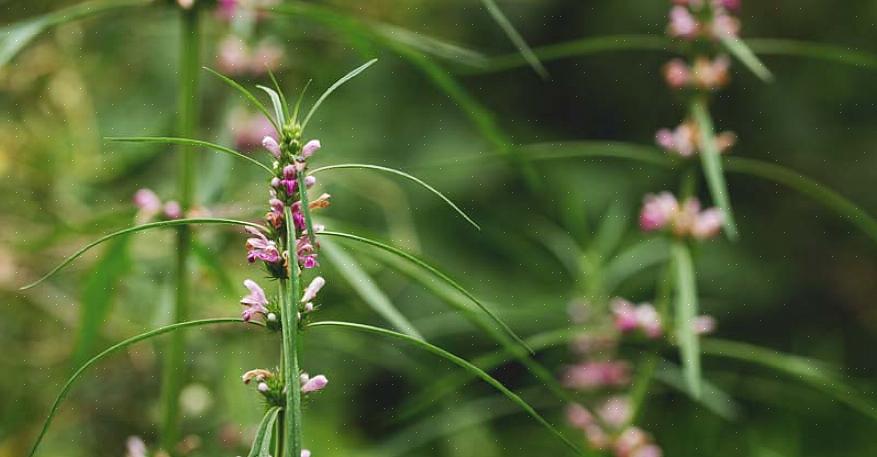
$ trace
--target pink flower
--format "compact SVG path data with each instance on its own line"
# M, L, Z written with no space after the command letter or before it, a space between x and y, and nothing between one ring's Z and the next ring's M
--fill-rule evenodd
M740 28L740 23L738 19L727 14L723 13L717 13L715 17L714 17L710 26L710 31L713 37L720 39L724 37L735 37L739 34Z
M679 206L675 197L668 192L663 192L657 195L650 194L645 197L644 202L639 219L639 223L642 230L647 231L653 231L662 229L667 225L678 211Z
M648 445L649 437L644 431L637 427L632 426L625 429L617 438L614 447L616 456L621 457L631 457L633 452L642 447Z
M222 40L219 44L217 59L217 66L222 73L233 75L239 75L248 72L250 60L249 50L245 42L236 36L230 35Z
M640 447L634 450L630 455L630 457L662 457L663 455L662 451L660 447L654 444L648 444Z
M310 451L306 449L302 449L301 453L301 457L311 457L311 451Z
M262 146L272 154L276 159L280 159L281 155L281 149L276 139L271 136L264 136L261 142Z
M668 31L671 36L687 39L692 39L696 37L699 31L700 27L698 22L687 8L682 6L674 6L670 12L670 22Z
M147 448L145 444L141 438L136 436L132 436L127 439L126 444L126 453L125 457L147 457Z
M715 3L724 8L730 11L736 11L740 9L741 4L741 0L714 0L714 4Z
M303 146L302 151L302 157L306 159L310 157L315 153L321 148L321 142L315 139L309 141Z
M614 317L615 326L619 331L624 332L635 330L639 325L635 306L628 301L620 298L616 298L611 302L610 307Z
M244 229L253 236L246 241L246 247L248 252L247 259L250 263L260 260L270 263L277 263L282 259L274 241L270 240L260 231L253 227L248 226Z
M251 74L256 76L264 74L270 71L275 71L281 66L283 55L283 51L277 44L267 41L262 41L255 48L249 60L249 70Z
M672 60L665 65L663 69L666 82L673 89L680 89L686 87L690 84L692 76L691 71L687 64L682 60L677 58Z
M303 235L296 241L296 252L299 263L306 269L310 269L319 265L316 259L317 255L313 246L310 242L308 235Z
M715 331L716 325L716 321L714 317L707 315L696 316L692 322L692 326L696 334L701 335L709 334Z
M269 310L267 309L268 301L263 290L258 284L248 278L243 284L249 289L250 293L241 299L240 303L246 307L242 314L242 317L245 322L249 322L257 314L267 315Z
M730 60L727 56L723 55L711 60L704 57L697 58L692 68L692 80L695 85L701 88L709 90L714 90L722 87L726 85L730 78L729 74Z
M660 315L651 304L640 304L636 310L636 317L638 326L646 336L652 339L660 337L663 331Z
M658 131L656 135L656 143L666 151L670 152L674 152L683 157L691 157L697 150L697 130L693 123L688 122L684 122L674 130L664 129Z
M325 284L325 280L320 276L316 276L311 282L306 289L300 301L301 303L305 303L313 301L316 297L318 293L322 288Z
M624 396L613 396L606 400L599 411L599 416L606 425L616 429L621 427L630 421L632 412L630 401L628 397Z
M591 390L602 387L615 387L625 385L629 382L630 367L628 363L623 361L602 361L598 362L586 362L571 367L567 369L564 375L564 382L567 387L582 390Z
M716 208L709 208L699 213L694 219L690 229L691 236L699 240L709 239L715 236L720 232L724 219L722 211Z
M306 373L301 375L301 392L306 394L319 391L326 387L328 383L327 378L323 375L318 375L310 379Z
M595 423L594 417L586 408L579 404L572 404L567 407L566 412L567 422L572 426L583 429L591 424Z
M245 110L237 109L232 112L227 122L228 128L231 131L236 149L243 151L253 151L262 145L263 138L268 137L276 138L277 134L270 120L261 115L249 114Z
M183 215L181 205L176 201L168 201L164 206L163 211L166 218L173 220L182 218Z
M136 192L133 198L134 203L139 209L136 218L138 222L143 223L147 222L160 212L162 207L162 203L159 197L151 189L143 188Z

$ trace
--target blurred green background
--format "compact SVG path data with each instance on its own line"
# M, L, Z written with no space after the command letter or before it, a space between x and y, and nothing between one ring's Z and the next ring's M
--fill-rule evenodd
M656 129L675 125L684 112L658 73L670 54L652 50L606 52L544 62L551 77L545 81L524 65L504 71L480 71L424 53L414 59L360 34L305 15L267 18L257 32L283 44L282 86L292 95L313 78L312 95L372 56L380 62L324 103L308 134L324 143L314 165L364 161L415 173L459 203L484 229L478 233L422 189L374 173L354 171L322 175L320 187L333 195L333 206L321 215L328 227L373 235L429 259L489 303L523 336L569 326L567 307L585 297L587 279L569 273L549 247L560 239L576 239L587 252L606 213L614 214L618 251L643 239L634 222L643 194L677 187L674 173L637 162L602 159L509 160L496 135L513 144L587 140L630 142L650 146ZM99 235L134 223L133 193L141 187L153 188L165 199L176 198L174 148L105 143L104 136L169 135L174 127L179 13L172 5L157 4L66 24L39 37L0 72L0 295L0 456L24 455L61 384L77 365L111 343L168 322L174 245L171 232L141 233L109 243L34 290L17 290ZM718 318L718 336L817 359L838 370L860 398L875 399L875 241L816 202L782 186L739 174L728 174L741 240L704 243L696 255L702 309ZM306 337L304 367L331 378L329 389L305 407L306 443L316 456L447 456L562 455L563 445L484 385L473 382L410 418L399 414L412 395L456 367L386 341L338 331L316 331ZM732 86L717 97L714 113L718 129L738 132L734 155L779 163L826 185L875 213L875 67L767 54L776 81L767 85L736 64ZM669 456L876 456L875 414L855 409L809 384L766 368L705 356L705 377L732 396L740 414L728 421L661 382L652 385L641 422ZM73 391L44 442L43 455L122 456L126 437L135 434L156 442L162 340L140 344L99 364ZM263 410L254 392L239 383L242 371L276 363L277 340L261 333L227 326L187 332L190 379L183 393L183 435L199 437L195 455L240 455ZM663 33L669 1L610 1L508 0L500 5L534 48L591 36ZM744 37L787 38L873 51L877 2L745 1L741 13ZM376 0L354 3L339 1L319 3L344 16L396 25L495 56L515 53L512 46L478 1ZM427 339L468 359L496 350L496 344L453 313L425 287L386 266L368 250L347 249ZM196 228L198 254L193 258L194 317L237 316L243 279L261 274L245 263L243 234L233 228ZM199 156L198 201L213 214L255 220L265 211L265 183L251 166L206 151ZM230 145L229 114L245 105L234 93L204 72L198 138ZM385 325L325 258L326 287L320 317ZM538 406L554 424L563 424L563 408L521 366L511 363L491 372ZM8 24L67 6L74 2L0 0L1 23ZM611 294L651 301L660 268L654 264L622 282ZM214 66L216 47L228 27L204 13L203 65ZM538 359L557 374L576 358L562 345L539 353Z

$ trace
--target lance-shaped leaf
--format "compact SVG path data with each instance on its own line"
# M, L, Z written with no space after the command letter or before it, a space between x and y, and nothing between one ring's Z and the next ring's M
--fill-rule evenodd
M190 146L198 146L207 148L230 155L239 159L241 159L256 165L273 175L272 169L251 157L227 147L205 141L194 139L170 137L107 137L106 140L117 142L142 143L174 144Z
M428 271L438 279L452 287L472 301L475 305L491 318L496 324L500 326L505 333L516 341L523 347L532 353L530 349L522 339L503 321L477 298L451 278L434 267L420 259L399 249L380 242L356 235L338 232L325 231L318 234L322 236L333 236L356 241L373 246L396 255L405 259Z
M330 321L322 321L308 324L307 328L334 327L360 331L394 338L405 342L438 356L459 366L469 373L480 378L500 392L516 404L535 420L550 431L565 443L573 451L580 453L580 449L570 441L558 430L540 415L536 410L520 397L481 369L465 360L439 347L418 339L382 328L357 323Z
M421 186L438 197L446 203L456 212L468 222L476 228L480 230L480 226L460 208L447 197L435 188L418 178L402 171L395 169L376 165L364 164L337 164L316 168L308 173L312 175L325 171L337 169L363 169L379 171L397 175L407 179Z
M120 230L104 236L86 245L78 250L41 278L27 285L20 288L20 290L24 290L29 289L39 284L47 279L92 248L117 237L132 233L158 228L187 225L206 224L215 224L230 225L249 226L257 228L264 231L268 231L265 227L258 224L248 222L229 219L215 218L190 218L156 222L144 224Z
M524 39L501 10L494 0L481 0L483 4L491 16L503 30L507 36L517 48L519 52L529 65L544 79L548 79L548 73L538 58Z
M690 108L692 117L697 124L701 147L700 156L705 178L712 197L715 203L723 211L723 221L725 232L729 238L733 240L737 238L737 230L731 205L722 165L722 159L716 142L712 120L708 112L705 99L699 97L693 101Z
M765 82L769 82L773 80L773 76L766 66L760 60L745 42L736 36L725 35L721 37L721 41L727 50L739 60L757 76Z
M676 281L675 314L676 334L686 382L694 398L699 398L702 391L701 382L701 372L699 338L694 329L694 320L698 312L697 293L694 268L688 247L681 241L675 241L671 249Z
M66 382L57 396L28 456L33 457L37 450L61 404L76 381L92 366L104 358L129 346L142 341L167 333L186 328L216 324L235 323L244 322L239 318L214 318L178 323L169 325L131 337L108 348L80 366ZM252 320L252 324L261 325Z
M228 85L236 90L242 95L271 122L278 134L282 131L281 127L264 104L257 99L255 95L235 81L209 68L205 67L203 68L218 77Z
M286 123L286 118L285 114L287 110L284 102L283 102L279 93L273 89L258 84L256 87L268 94L275 112L275 117L277 125L284 126Z
M256 434L249 453L247 457L271 457L271 448L274 428L277 421L278 415L281 410L280 406L275 406L268 409L257 427Z
M378 59L373 59L351 71L337 81L324 92L317 100L303 120L301 127L303 131L313 115L328 96L345 83L358 75L376 62Z

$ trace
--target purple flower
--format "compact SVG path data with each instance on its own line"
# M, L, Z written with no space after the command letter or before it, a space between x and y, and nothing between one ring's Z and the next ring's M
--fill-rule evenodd
M624 361L597 361L582 363L571 367L566 370L564 377L564 382L567 387L582 390L591 390L603 387L613 387L622 386L628 384L630 379L630 368L628 363Z
M686 39L692 39L696 37L699 31L700 27L698 22L687 8L682 6L674 6L670 12L670 23L668 31L671 36Z
M730 11L736 11L740 9L741 4L741 0L714 0L714 4L715 3L724 8Z
M310 379L306 373L303 373L300 378L301 386L301 392L305 394L319 391L326 387L328 383L327 378L323 375L318 375Z
M308 235L303 235L296 241L296 252L299 263L301 264L303 268L310 269L319 265L316 259L317 255L313 246L310 242Z
M310 157L315 153L321 148L321 142L315 139L307 142L303 147L301 153L302 157L306 159Z
M134 203L141 211L146 212L157 213L161 208L161 199L151 189L143 188L136 192L133 198Z
M255 237L247 239L246 246L248 253L247 258L250 263L260 260L270 263L280 263L281 257L274 241L270 240L256 228L248 226L245 230Z
M668 192L663 192L657 195L650 194L645 197L643 206L640 214L639 221L640 226L643 231L652 231L659 230L667 226L678 211L679 206L675 197Z
M264 136L261 143L263 147L271 153L276 159L280 159L281 155L281 149L276 139L271 136Z
M316 297L318 293L322 288L325 284L325 280L320 276L316 276L311 282L306 289L300 301L301 303L305 303L313 301Z
M639 325L635 306L627 300L616 298L610 305L614 318L615 327L622 332L628 332L636 329Z
M269 311L267 307L268 301L263 290L258 284L251 280L247 278L244 282L245 287L247 287L251 293L241 299L240 303L246 307L242 314L242 317L245 322L249 322L257 314L267 315Z

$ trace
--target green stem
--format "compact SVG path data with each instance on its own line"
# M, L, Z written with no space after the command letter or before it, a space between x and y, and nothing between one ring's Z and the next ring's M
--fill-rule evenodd
M197 123L198 114L197 99L200 58L199 15L197 6L191 9L182 11L182 21L179 75L180 89L178 99L178 134L182 137L192 137ZM172 452L179 438L179 394L185 378L185 362L184 358L185 336L183 332L177 332L172 335L168 352L164 362L162 386L162 418L161 441L164 450ZM192 239L191 228L184 225L177 228L176 267L175 280L176 292L172 314L173 323L187 320L189 313L188 304L190 288L188 277L188 256L191 249ZM178 180L179 203L184 213L193 205L194 189L195 156L190 147L181 147L180 152L180 172Z
M298 314L299 310L298 301L302 291L299 275L298 263L295 250L296 238L296 232L290 206L285 206L284 211L284 219L286 223L286 235L285 246L287 250L288 278L280 281L281 295L282 340L283 376L286 388L286 405L283 424L284 428L282 432L285 452L287 457L300 457L302 442L301 392L299 386L298 342L299 320Z

